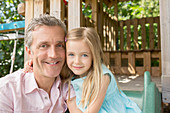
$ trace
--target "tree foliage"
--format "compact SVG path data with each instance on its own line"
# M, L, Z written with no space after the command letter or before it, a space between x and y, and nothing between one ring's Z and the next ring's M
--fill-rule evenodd
M23 1L21 0L2 0L4 1L0 1L0 23L7 23L17 21L24 20L24 18L23 16L18 14L17 9L17 5ZM9 40L7 41L0 41L0 77L4 76L9 73L11 65L11 58L14 46L14 40ZM22 39L17 41L16 56L14 66L14 71L20 69L18 68L23 68L24 58L24 40ZM1 36L8 33L15 33L15 31L11 31L13 32L0 33ZM24 31L19 31L19 33L24 33Z

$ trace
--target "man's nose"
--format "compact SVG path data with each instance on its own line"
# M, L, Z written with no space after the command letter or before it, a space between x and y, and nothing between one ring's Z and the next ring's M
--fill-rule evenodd
M58 54L58 53L55 47L52 47L49 49L48 56L52 58L56 58Z

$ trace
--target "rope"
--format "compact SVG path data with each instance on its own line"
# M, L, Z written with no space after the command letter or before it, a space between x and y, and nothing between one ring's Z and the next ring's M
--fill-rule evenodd
M15 60L16 48L16 47L18 39L15 39L14 42L14 47L13 52L11 58L11 62L10 75L13 71L14 64ZM16 31L16 37L18 37L18 31Z

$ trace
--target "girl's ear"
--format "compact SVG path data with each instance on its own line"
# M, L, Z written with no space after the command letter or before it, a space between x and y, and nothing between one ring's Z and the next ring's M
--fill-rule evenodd
M33 58L33 53L32 55L31 49L30 49L26 46L25 45L25 49L27 53L30 58Z

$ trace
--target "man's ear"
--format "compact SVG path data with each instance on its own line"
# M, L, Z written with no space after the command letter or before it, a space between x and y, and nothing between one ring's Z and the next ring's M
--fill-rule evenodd
M30 58L33 58L33 53L32 55L31 49L30 49L26 46L25 45L25 49L27 53Z

